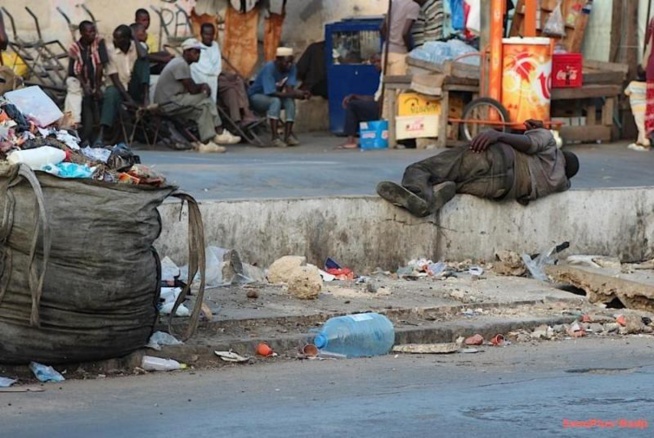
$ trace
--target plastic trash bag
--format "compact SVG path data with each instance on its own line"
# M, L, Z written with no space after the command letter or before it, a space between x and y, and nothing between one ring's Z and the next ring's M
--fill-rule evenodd
M180 268L167 256L161 261L162 281L167 282L174 282L176 278L180 277Z
M51 164L47 164L42 167L41 170L61 178L72 178L70 179L79 178L91 178L96 168L91 168L86 165L82 165L74 163L63 162L55 165Z
M146 348L150 348L160 352L162 346L179 345L183 344L183 343L168 333L160 331L156 331L150 338Z
M16 384L17 380L4 377L1 377L0 375L0 388L6 388L11 387L15 382Z
M542 281L548 281L549 279L544 270L545 265L553 265L557 263L556 255L570 246L569 241L553 247L533 257L528 254L522 254L522 259L533 278Z
M29 366L30 369L38 380L41 382L52 382L57 383L65 381L65 378L51 366L47 366L36 362L31 362Z
M555 8L550 15L543 29L543 34L551 36L565 36L565 22L564 22L561 10L561 0L559 0Z

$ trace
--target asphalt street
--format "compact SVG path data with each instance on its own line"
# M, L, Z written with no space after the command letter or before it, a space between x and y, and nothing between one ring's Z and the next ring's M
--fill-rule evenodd
M301 147L281 149L259 148L243 145L229 146L226 154L199 154L195 152L140 148L138 153L144 162L165 175L171 183L176 184L200 200L213 200L268 198L290 198L357 195L375 195L375 185L382 180L401 180L404 169L407 165L435 154L439 150L385 150L377 151L343 150L335 149L344 139L322 134L304 134L301 138L304 143ZM581 171L573 180L572 189L605 188L648 186L654 185L654 152L637 152L626 149L627 143L568 146L569 150L580 154Z
M301 361L278 358L253 365L235 365L213 370L198 370L47 384L43 393L0 394L0 435L10 437L243 437L370 436L381 437L416 436L471 437L626 436L652 436L654 425L654 396L651 383L654 376L654 345L651 337L588 339L513 345L503 348L488 347L476 354L393 356L353 360Z

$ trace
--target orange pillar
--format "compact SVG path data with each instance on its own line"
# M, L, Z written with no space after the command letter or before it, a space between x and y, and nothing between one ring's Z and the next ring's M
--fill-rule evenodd
M525 0L525 7L524 24L523 37L536 37L536 32L537 8L538 0Z
M506 4L506 0L491 0L491 13L490 36L490 63L488 89L488 96L499 101L501 97L502 71L502 41L504 32L503 21L504 12Z

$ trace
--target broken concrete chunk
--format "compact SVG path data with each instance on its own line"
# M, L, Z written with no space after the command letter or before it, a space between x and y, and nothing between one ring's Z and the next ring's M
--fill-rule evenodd
M479 334L477 334L472 336L465 339L464 343L467 345L482 345L484 342L484 338Z
M309 300L318 298L320 292L322 288L323 282L318 268L314 266L300 266L293 269L288 280L288 291L294 296L299 299L304 299Z
M269 268L267 275L268 281L273 284L277 284L288 283L291 275L295 269L306 264L306 257L300 256L285 256L275 261Z
M626 308L654 312L654 281L645 274L622 274L619 270L602 268L593 268L562 265L545 267L547 274L553 277L557 282L570 284L585 291L590 303L599 303L608 304L617 298Z
M510 251L498 251L495 255L497 262L493 265L493 270L500 275L513 276L523 276L526 272L526 268L521 257L518 253Z
M570 265L577 265L590 267L594 268L621 269L621 263L619 259L614 257L609 257L594 255L574 255L570 256L566 259L566 263Z
M546 325L541 325L535 329L531 335L532 339L552 339L554 336L554 332L553 328Z
M437 344L416 344L398 345L393 348L392 352L415 354L449 354L457 352L459 350L459 346L455 343L439 343Z

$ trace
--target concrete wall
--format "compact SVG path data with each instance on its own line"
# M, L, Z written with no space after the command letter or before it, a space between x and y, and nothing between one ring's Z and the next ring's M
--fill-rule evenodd
M29 6L39 19L44 38L59 39L66 47L72 40L66 22L55 8L60 7L70 18L76 24L89 17L79 5L84 4L97 18L99 31L104 35L109 35L117 25L132 23L134 16L134 11L138 8L145 8L150 11L152 19L151 31L158 35L159 31L159 20L150 7L176 9L177 4L189 13L194 6L198 13L224 14L228 0L179 0L175 1L149 0L131 0L119 1L97 0L25 0L21 2L16 0L0 0L0 6L4 6L15 17L19 36L24 39L29 40L36 37L34 22L30 15L25 11L24 6ZM350 16L381 15L386 9L388 0L288 0L287 16L282 39L288 44L302 50L308 43L324 39L324 24ZM275 4L278 0L271 0Z
M189 12L194 6L199 13L223 14L228 0L174 0L170 1L154 0L129 0L112 2L107 0L25 0L21 2L14 0L0 0L0 6L6 7L16 18L20 37L28 40L35 36L33 21L22 6L28 6L38 15L45 38L58 39L66 46L72 41L65 20L56 10L58 6L76 23L88 17L79 5L84 4L90 9L99 21L98 25L101 33L108 36L117 25L132 22L135 9L142 7L150 10L153 19L151 31L158 35L159 31L159 21L150 9L151 5L176 10L176 4ZM385 13L388 4L388 0L288 0L287 16L282 38L283 42L300 50L304 49L309 43L323 39L324 35L324 24L352 16L380 15ZM583 50L588 59L607 60L610 44L611 0L596 0L588 27ZM641 42L644 36L648 0L640 0L639 31ZM271 0L274 4L281 0Z
M201 205L207 244L239 249L245 261L265 266L284 254L305 255L309 261L321 265L326 257L333 257L360 272L378 267L394 269L417 257L453 260L474 259L491 261L496 251L504 249L530 253L537 252L564 241L571 241L570 254L594 254L617 256L624 260L641 260L654 257L654 189L624 189L572 191L552 196L524 207L512 202L499 204L469 196L458 196L433 220L417 219L377 198L362 197L233 201L229 202L206 202ZM174 202L161 207L164 230L156 245L162 256L168 255L179 263L186 263L187 239L186 216L179 222L180 205Z

